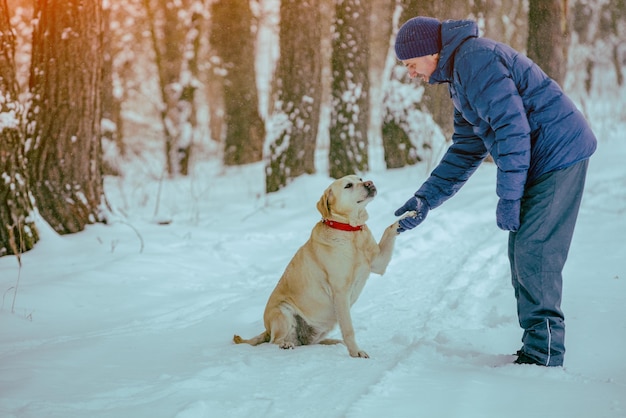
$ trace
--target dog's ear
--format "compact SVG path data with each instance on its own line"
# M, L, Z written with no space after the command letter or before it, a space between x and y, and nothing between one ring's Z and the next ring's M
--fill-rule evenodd
M332 198L332 191L329 187L323 194L317 204L317 208L320 213L324 219L328 219L331 215L331 211L330 207Z

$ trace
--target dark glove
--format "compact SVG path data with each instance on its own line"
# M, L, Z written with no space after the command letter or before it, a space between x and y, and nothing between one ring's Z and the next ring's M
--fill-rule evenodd
M419 225L426 217L429 210L429 206L425 199L418 196L413 196L401 207L395 211L395 216L400 216L407 212L415 212L414 214L407 216L399 221L399 227L396 232L400 233L412 229Z
M497 224L500 229L507 231L517 231L520 226L520 212L521 200L512 200L500 199L497 206L496 214Z

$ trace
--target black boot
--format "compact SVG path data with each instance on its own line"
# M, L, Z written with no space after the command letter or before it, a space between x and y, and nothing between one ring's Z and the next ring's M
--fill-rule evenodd
M517 353L518 357L514 362L514 364L527 364L543 366L545 365L532 358L522 351L520 350L519 349Z

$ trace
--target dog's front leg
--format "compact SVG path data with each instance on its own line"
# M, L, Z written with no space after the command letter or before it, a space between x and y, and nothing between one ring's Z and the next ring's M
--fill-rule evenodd
M369 358L368 354L364 351L360 350L355 339L355 334L351 317L349 296L342 294L340 295L335 295L334 302L334 307L337 318L345 345L348 349L350 356L364 358Z
M398 222L396 222L386 228L378 244L379 252L374 258L371 265L371 271L374 273L383 275L391 259L396 238L398 234L397 230L399 226Z

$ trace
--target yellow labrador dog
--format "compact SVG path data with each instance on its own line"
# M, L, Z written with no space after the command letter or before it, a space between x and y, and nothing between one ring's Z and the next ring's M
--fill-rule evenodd
M364 181L355 175L349 175L333 182L325 191L316 206L323 219L314 226L309 239L297 252L286 268L267 303L264 314L265 331L250 339L244 339L235 334L234 342L255 345L267 342L275 343L285 350L300 345L345 343L351 357L368 358L368 354L357 346L350 310L360 294L371 272L383 275L390 260L397 234L398 222L386 228L378 245L365 223L368 218L365 206L376 196L377 190L371 181ZM324 338L338 324L344 341Z

